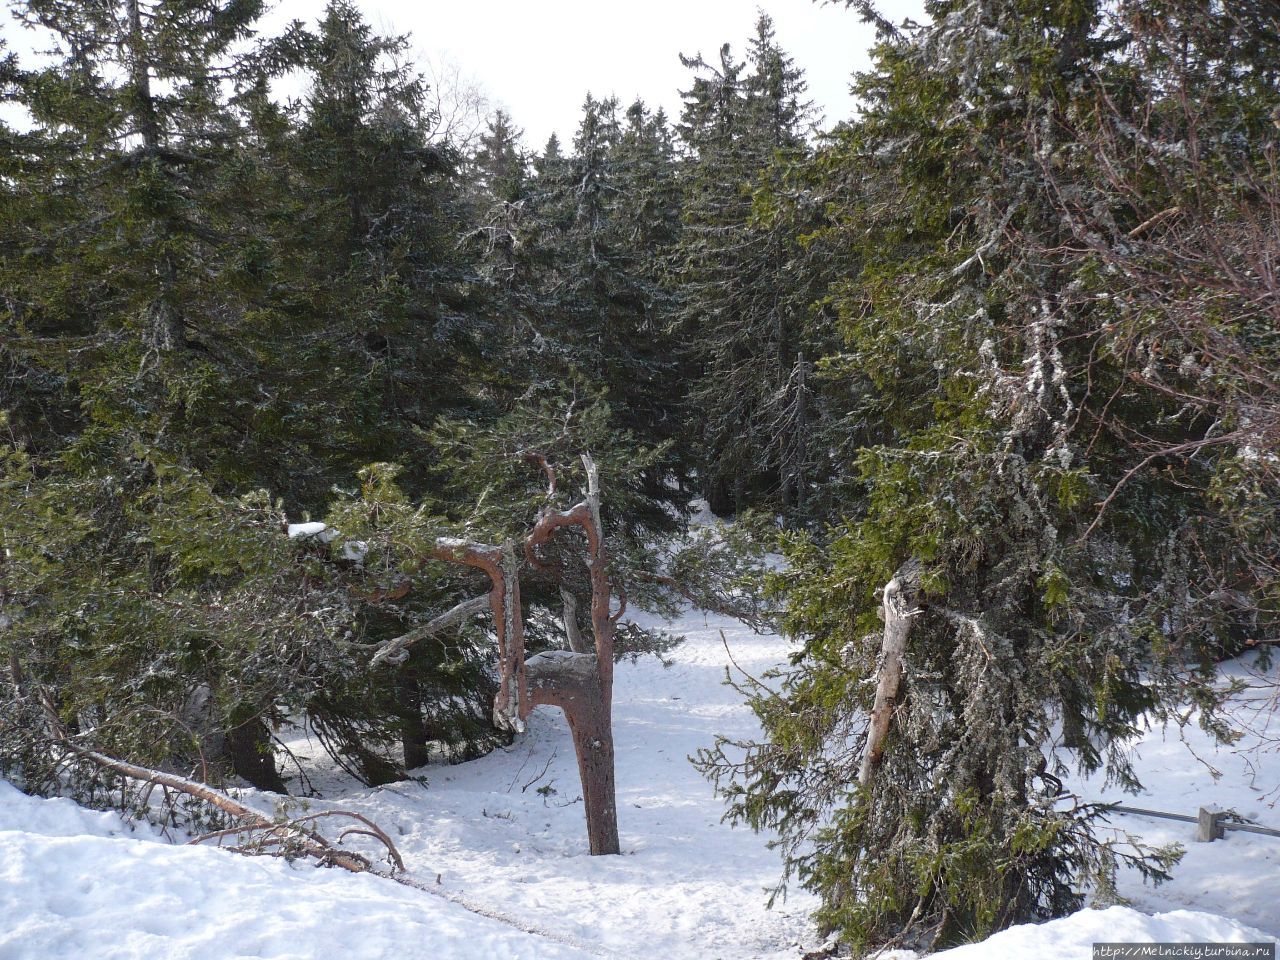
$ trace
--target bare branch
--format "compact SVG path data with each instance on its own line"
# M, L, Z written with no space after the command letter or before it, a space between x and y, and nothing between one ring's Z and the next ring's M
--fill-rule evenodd
M500 547L448 538L439 538L432 555L438 559L469 566L482 570L489 576L492 586L488 599L495 623L495 633L499 649L500 685L494 704L494 723L501 728L522 733L525 719L533 707L528 700L524 661L524 629L520 606L520 585L513 545L509 542Z
M440 632L450 626L463 621L483 611L489 604L489 596L482 596L463 601L444 613L398 637L380 644L378 649L368 663L371 668L376 667L385 662L396 664L402 663L407 655L406 651L408 647L417 642Z

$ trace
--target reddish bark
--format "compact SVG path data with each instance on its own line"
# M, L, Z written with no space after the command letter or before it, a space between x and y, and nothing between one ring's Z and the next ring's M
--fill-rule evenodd
M438 559L482 569L493 583L489 596L499 647L501 684L495 703L495 723L519 731L534 705L552 705L564 711L571 732L580 773L591 855L619 853L611 714L615 625L626 599L621 597L619 612L611 614L612 591L603 541L597 468L589 456L582 457L589 483L586 499L565 511L545 508L524 544L525 557L532 567L546 569L537 552L561 529L575 527L582 531L587 545L586 561L591 587L590 613L595 652L551 651L524 661L524 636L518 577L512 548L441 539L432 554ZM526 454L524 458L540 466L549 480L549 496L555 493L555 469L542 455Z
M579 769L591 855L616 854L620 852L617 822L610 698L602 685L595 654L577 654L567 651L553 651L532 657L528 662L530 689L534 704L555 706L563 710L570 729Z
M565 511L545 509L525 543L525 556L532 566L545 569L536 552L560 529L577 526L586 538L588 572L591 585L590 613L595 646L595 655L561 651L532 658L529 665L534 703L558 706L564 711L572 734L581 779L591 855L620 853L617 822L614 751L611 722L614 641L616 616L610 613L612 593L603 541L597 468L589 456L582 457L588 478L587 499Z
M524 731L524 721L533 706L529 701L524 656L524 633L520 602L520 584L513 551L509 544L503 547L442 539L437 541L433 555L438 559L470 566L482 570L489 576L492 586L489 595L499 653L500 688L495 698L494 719L498 726L517 732Z

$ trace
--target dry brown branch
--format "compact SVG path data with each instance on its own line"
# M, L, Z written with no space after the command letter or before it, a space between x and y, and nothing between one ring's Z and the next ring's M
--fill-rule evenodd
M371 866L368 860L357 853L336 849L328 840L311 830L306 829L301 825L326 816L346 816L370 827L369 832L385 845L390 859L397 869L404 870L403 862L391 839L376 825L360 814L344 811L330 811L284 822L273 821L264 814L209 786L183 777L117 759L79 745L67 736L47 691L41 691L41 702L55 740L73 756L148 787L157 786L193 797L219 810L240 822L239 826L222 830L193 839L192 844L225 836L264 832L269 842L258 845L258 851L243 848L243 852L258 852L267 846L286 846L325 865L337 866L352 872L368 872Z
M1098 510L1094 518L1078 539L1082 542L1088 539L1101 522L1107 510L1119 494L1132 479L1155 460L1162 457L1190 455L1206 448L1239 441L1239 435L1235 433L1221 437L1200 439L1161 448L1150 454L1133 466L1115 483L1109 493L1098 505Z
M553 500L557 493L557 475L555 467L544 454L534 451L524 451L519 455L523 460L536 465L540 468L547 480L547 500Z
M1177 204L1152 216L1128 232L1129 239L1135 239L1144 234L1150 229L1181 212L1181 207Z
M342 817L355 820L365 825L369 830L361 830L357 828L347 828L339 835L339 843L344 835L354 832L369 835L379 840L387 850L388 856L396 868L403 871L405 866L397 848L389 836L373 821L361 814L347 810L329 810L308 815L291 820L289 824L299 824L329 817Z
M299 854L313 858L321 865L342 867L350 872L376 872L367 858L356 852L337 849L325 838L293 821L283 821L266 825L243 825L213 832L187 841L191 845L229 836L246 837L245 841L225 848L219 843L219 848L251 856L259 855L293 857ZM388 847L388 860L397 866L401 864L397 851L394 855ZM358 832L377 838L373 832L360 830Z
M328 841L314 833L291 827L289 823L276 823L257 811L216 790L185 778L122 761L82 747L64 738L60 738L60 744L77 757L130 779L146 784L156 784L196 798L241 821L239 832L276 831L291 834L286 838L282 837L282 842L293 841L301 853L327 865L337 866L352 872L367 872L371 866L361 855L335 849ZM193 843L205 838L197 838Z

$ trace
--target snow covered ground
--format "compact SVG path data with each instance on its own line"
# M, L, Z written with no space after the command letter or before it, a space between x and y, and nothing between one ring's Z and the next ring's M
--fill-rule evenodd
M8 960L186 960L258 957L308 959L339 955L354 960L431 956L461 960L504 958L583 960L589 955L552 941L545 941L380 877L289 865L276 859L242 857L209 847L171 846L144 828L134 834L112 815L87 812L66 801L28 798L0 782L0 956Z
M1264 943L1270 939L1266 934L1219 916L1186 910L1149 915L1127 907L1113 906L1105 909L1088 909L1044 924L1015 926L983 941L932 954L930 960L1092 960L1093 943ZM894 951L883 954L880 960L908 960L916 955L909 952Z
M751 735L757 726L734 692L720 683L727 660L721 630L740 666L754 674L783 660L788 646L777 637L757 637L732 620L692 613L676 627L688 636L667 668L652 658L619 665L616 676L615 722L622 857L588 857L575 762L560 713L540 708L516 744L472 763L426 769L427 780L368 790L324 768L311 779L323 794L311 807L358 810L388 829L422 891L380 878L166 843L146 826L131 830L113 815L85 811L67 801L31 799L0 782L0 956L6 960L80 960L84 958L441 958L652 958L656 960L795 960L819 943L807 916L814 902L801 891L770 912L763 904L781 869L765 838L720 823L722 805L686 759L718 734ZM1126 877L1121 889L1140 909L1091 910L1041 926L1026 926L940 956L970 958L1087 957L1094 940L1260 940L1280 933L1280 839L1236 833L1210 845L1191 843L1193 825L1117 816L1115 824L1150 841L1180 840L1189 851L1174 883L1153 891ZM1279 826L1277 754L1254 756L1210 749L1198 732L1189 735L1203 757L1224 773L1218 783L1176 738L1153 730L1134 748L1150 795L1125 802L1191 814L1213 801L1267 825ZM269 812L274 799L247 791L248 799ZM320 753L304 736L290 745L300 752ZM1087 782L1081 789L1102 797L1101 784Z
M766 889L777 881L781 865L762 837L721 824L722 804L686 759L716 736L751 734L757 725L736 694L720 683L727 657L719 632L723 629L739 665L755 673L785 657L785 641L754 635L734 621L695 614L680 625L690 635L668 668L652 657L617 667L614 703L622 857L588 857L576 762L560 712L540 708L515 744L472 763L428 768L426 786L412 781L369 790L329 772L309 773L325 798L310 800L311 809L339 808L363 812L392 834L413 878L431 889L429 894L379 878L232 855L215 849L167 846L145 827L133 832L112 815L82 811L69 802L31 799L0 783L0 958L306 957L344 953L351 957L527 957L796 958L799 944L814 945L810 898L800 892L772 911L765 909ZM274 799L245 790L245 799L270 812ZM305 755L306 740L289 744Z
M796 957L795 944L816 941L807 917L814 902L800 891L771 912L765 908L766 892L780 876L780 860L758 835L720 823L724 807L687 759L719 733L735 736L758 732L756 721L732 689L721 685L727 660L722 630L740 667L755 673L779 663L789 648L779 637L759 637L728 618L692 614L677 626L689 639L673 652L669 668L652 657L619 664L615 677L614 718L621 856L589 858L575 758L561 713L540 707L514 745L467 764L428 769L426 787L413 782L372 790L337 779L320 788L331 804L366 814L391 832L414 875L438 883L438 890L551 932L606 956L632 957L643 943L643 955L669 959Z
M1256 667L1257 656L1248 655L1224 666L1223 676L1240 678L1250 686L1231 702L1232 725L1250 732L1235 746L1219 746L1191 720L1185 727L1157 727L1146 732L1132 747L1135 765L1145 790L1137 797L1115 788L1104 788L1100 777L1075 787L1088 799L1114 802L1145 809L1195 816L1201 806L1229 810L1259 825L1280 831L1280 709L1274 700L1280 693L1280 661L1265 672ZM1232 831L1223 839L1208 843L1195 843L1195 824L1116 813L1109 820L1118 835L1128 832L1151 844L1181 843L1187 850L1171 881L1157 888L1144 885L1136 873L1121 874L1119 892L1140 909L1151 911L1194 909L1228 916L1280 938L1280 838Z

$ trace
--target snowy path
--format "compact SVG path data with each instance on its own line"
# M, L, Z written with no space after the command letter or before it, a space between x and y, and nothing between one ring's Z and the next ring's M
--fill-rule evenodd
M653 656L617 666L613 717L622 857L588 857L575 759L560 711L540 708L515 744L469 764L427 768L428 787L408 782L374 790L329 781L320 787L328 802L368 814L392 833L412 874L447 894L520 920L605 956L631 957L638 953L677 960L796 957L795 943L813 944L812 898L798 891L772 911L765 909L766 891L780 878L781 861L760 836L720 823L723 806L687 758L712 743L717 733L734 736L757 734L758 724L733 690L720 684L728 661L720 635L722 629L739 666L753 673L778 664L788 651L785 640L757 636L731 619L694 614L676 626L689 638L671 654L672 666L664 668Z

